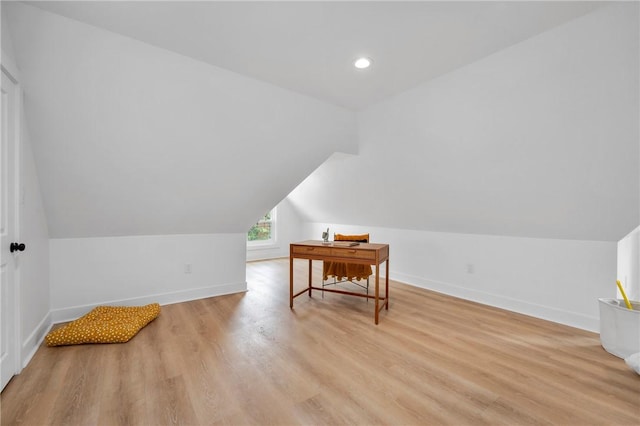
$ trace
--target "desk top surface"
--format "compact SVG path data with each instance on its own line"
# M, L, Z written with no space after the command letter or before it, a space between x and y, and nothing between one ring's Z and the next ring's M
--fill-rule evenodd
M343 244L338 244L334 245L334 242L330 242L326 243L320 240L308 240L300 242L291 243L291 245L303 246L320 247L345 248L351 249L372 250L379 250L389 246L387 244L373 243L360 243L354 246L347 246ZM345 243L348 241L339 241L336 243Z

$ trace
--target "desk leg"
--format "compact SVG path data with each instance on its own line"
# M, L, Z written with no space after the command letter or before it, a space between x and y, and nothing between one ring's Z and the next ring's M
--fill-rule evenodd
M308 282L308 294L310 298L312 295L312 261L313 260L309 259L309 268L308 275L309 273Z
M389 308L389 260L387 257L386 264L386 269L385 288L386 286L385 292L386 301L385 299L386 306L385 309L388 310Z
M290 307L292 310L293 306L293 284L294 280L293 273L293 262L294 260L292 256L290 256L290 266L289 270L290 276Z
M377 262L376 266L376 270L375 289L375 323L377 326L379 319L379 265Z

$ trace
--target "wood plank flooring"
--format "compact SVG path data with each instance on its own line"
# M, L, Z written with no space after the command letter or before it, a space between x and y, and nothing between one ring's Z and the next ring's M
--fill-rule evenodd
M7 385L0 398L1 425L170 425L174 424L287 425L293 424L482 425L554 424L559 425L640 425L640 378L619 359L605 352L599 344L599 335L450 297L392 281L390 311L382 311L379 326L373 324L373 302L344 295L314 292L313 299L304 294L295 300L294 311L288 307L288 258L247 264L248 292L164 306L159 317L126 344L40 348L27 368ZM307 261L296 261L296 288L305 288ZM320 262L314 262L316 279L320 279Z

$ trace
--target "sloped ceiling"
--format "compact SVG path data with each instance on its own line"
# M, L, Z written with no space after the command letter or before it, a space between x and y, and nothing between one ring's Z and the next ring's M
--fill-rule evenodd
M29 4L75 19L245 75L351 109L360 109L533 36L600 7L602 2L548 1L484 2L430 1L195 1L42 1ZM352 67L353 60L360 55L369 56L375 60L373 69L361 73Z
M292 194L308 220L443 231L558 238L615 240L638 216L637 78L637 43L627 43L634 26L617 28L616 16L597 14L611 7L589 2L39 2L37 8L21 4L3 4L2 13L8 13L18 65L22 70L27 114L52 237L81 237L148 234L243 232L266 210L272 207L334 152L361 153L344 163L327 162ZM351 69L351 60L360 53L374 57L374 68L363 73ZM603 16L603 22L559 38L566 26ZM608 44L588 32L595 27L609 32ZM602 54L623 72L618 73L597 57ZM53 11L91 24L82 23L41 9ZM552 38L537 46L546 33ZM615 48L623 37L623 51Z
M640 88L639 3L624 3L606 7L412 89L358 113L360 146L358 156L335 155L312 174L289 197L311 222L421 230L543 238L618 241L640 224Z
M25 108L51 235L55 237L80 237L235 232L245 232L255 221L287 195L298 183L335 151L356 153L357 145L354 115L349 111L103 30L22 4L3 4L3 13L8 13L24 90Z

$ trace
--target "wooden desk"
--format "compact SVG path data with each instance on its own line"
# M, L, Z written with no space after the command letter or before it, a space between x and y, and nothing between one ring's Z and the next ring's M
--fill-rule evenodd
M321 241L309 240L290 244L290 308L293 308L293 302L294 298L306 292L311 298L313 289L375 299L375 311L374 316L375 324L379 323L379 312L382 308L389 309L389 244L361 243L357 246L347 247L336 244L325 244ZM312 286L312 260L332 261L362 264L375 265L375 291L373 296L365 294L333 289L327 289ZM293 288L294 279L293 266L294 258L309 259L308 287L294 295ZM381 262L386 262L385 293L384 297L380 297L379 290L379 278L380 266Z

